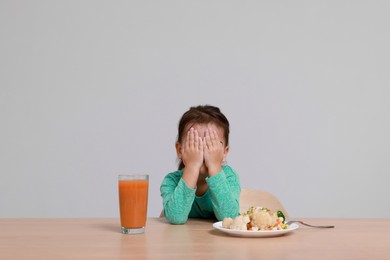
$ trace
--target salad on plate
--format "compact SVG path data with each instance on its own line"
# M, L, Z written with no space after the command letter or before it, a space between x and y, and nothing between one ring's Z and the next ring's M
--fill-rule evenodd
M274 230L272 231L281 230L286 230L290 227L285 221L285 217L282 211L274 212L267 208L261 207L251 207L247 211L242 213L238 216L234 218L225 218L222 222L222 228L234 230L259 231Z

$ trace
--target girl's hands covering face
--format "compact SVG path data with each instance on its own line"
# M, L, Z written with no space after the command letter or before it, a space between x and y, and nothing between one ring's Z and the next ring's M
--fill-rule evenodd
M200 169L203 163L204 159L204 144L202 139L199 135L198 131L191 127L187 134L186 139L183 145L182 146L182 158L183 162L186 167L191 168L198 170Z

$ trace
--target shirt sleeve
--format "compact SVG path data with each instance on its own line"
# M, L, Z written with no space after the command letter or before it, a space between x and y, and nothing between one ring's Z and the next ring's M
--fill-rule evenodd
M176 175L172 173L166 176L163 181L160 188L161 195L163 200L164 214L165 218L172 224L183 224L187 222L190 211L195 198L195 193L196 189L189 188L180 175Z
M211 197L211 202L215 215L218 220L222 220L226 217L230 217L233 218L239 215L239 209L240 187L239 178L235 171L229 166L224 166L222 171L215 175L206 179L209 186L209 190Z

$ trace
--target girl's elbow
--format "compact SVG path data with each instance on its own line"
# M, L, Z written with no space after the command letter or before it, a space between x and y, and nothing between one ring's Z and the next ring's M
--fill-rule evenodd
M168 214L166 215L165 216L165 217L168 221L170 224L178 225L185 224L187 222L188 218L189 217L184 217L176 216L178 215L173 216L169 214Z
M223 221L225 217L226 218L234 218L240 215L240 209L238 204L237 206L233 206L224 212L221 212L221 214L216 214L216 216L219 221Z
M187 222L187 218L167 218L167 220L168 220L170 224L179 225L185 224Z
M187 219L183 220L185 219L180 219L182 220L174 220L169 222L172 224L177 225L181 225L186 223L187 221Z

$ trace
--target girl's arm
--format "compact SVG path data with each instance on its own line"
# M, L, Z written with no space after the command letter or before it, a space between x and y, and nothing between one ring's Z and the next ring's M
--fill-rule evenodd
M230 217L233 218L239 215L240 205L239 207L240 191L240 187L239 178L235 171L229 166L223 166L222 171L215 175L206 179L209 186L209 190L211 197L211 202L216 218L221 221L226 217Z
M164 214L166 219L173 224L183 224L187 222L190 211L195 198L195 193L196 189L192 189L188 187L184 180L181 178L181 174L179 172L175 172L167 175L164 179L160 187L161 195L163 199Z

